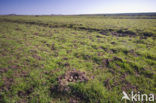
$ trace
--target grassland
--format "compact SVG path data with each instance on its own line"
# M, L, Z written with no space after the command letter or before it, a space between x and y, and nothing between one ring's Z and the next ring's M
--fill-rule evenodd
M140 16L136 17L130 16L67 16L0 16L0 102L5 103L79 103L119 103L125 101L121 101L122 91L129 93L133 90L135 92L139 92L148 94L152 93L156 94L156 27L156 20L154 15L150 20L148 16Z

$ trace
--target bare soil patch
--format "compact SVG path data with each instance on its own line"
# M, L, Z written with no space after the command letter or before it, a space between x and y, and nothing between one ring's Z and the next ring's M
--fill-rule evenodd
M72 70L68 71L62 75L58 77L57 82L58 80L58 85L57 85L54 87L52 87L52 91L55 92L59 93L58 92L64 93L62 92L70 92L71 89L68 84L70 83L83 82L87 82L89 79L86 74L85 72L82 72L78 70L73 69L75 70Z

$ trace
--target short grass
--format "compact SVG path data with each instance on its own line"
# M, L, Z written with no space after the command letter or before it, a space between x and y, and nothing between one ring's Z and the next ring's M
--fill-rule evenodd
M97 16L53 16L55 17L45 16L38 17L30 16L1 16L0 19L0 102L5 103L67 103L72 99L78 99L78 102L87 103L117 103L121 102L122 92L123 90L127 92L134 91L139 91L143 93L156 93L156 52L156 42L155 38L156 34L156 19L143 19L137 18L133 19L129 18L112 18ZM79 82L69 83L68 85L71 89L71 91L63 92L52 91L52 88L58 84L58 77L64 74L64 73L74 69L85 72L90 79L86 82Z

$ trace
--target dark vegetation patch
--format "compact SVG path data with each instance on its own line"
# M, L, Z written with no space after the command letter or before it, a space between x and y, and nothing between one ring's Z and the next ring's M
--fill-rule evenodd
M111 78L113 79L109 78L104 81L104 86L109 90L111 90L116 87L120 87L121 83L122 84L121 89L123 90L121 91L126 91L133 90L133 91L137 90L137 87L134 85L133 85L124 78L126 78L126 74L122 74L118 77L115 77Z
M15 71L13 75L14 75L14 76L19 78L20 77L25 77L23 78L29 77L29 72L24 70L17 70L19 71Z
M123 51L127 56L128 54L133 56L138 57L139 55L139 53L138 55L134 49L129 50L127 51L128 50Z
M14 69L15 70L20 69L20 66L18 65L13 65L9 66L10 69Z
M110 64L116 61L124 62L123 61L121 58L114 56L116 57L110 58L102 58L99 63L99 66L102 67L106 67L110 68Z
M37 60L42 60L42 58L36 54L34 54L31 56Z
M0 74L4 73L8 71L8 68L0 68Z
M70 63L66 62L62 63L64 62L59 62L57 63L60 67L64 67L69 68L70 67Z
M22 97L27 97L28 96L34 91L34 87L32 87L25 90L19 91L18 92L18 96L24 98Z
M11 89L11 87L14 82L14 81L13 77L4 77L6 76L2 77L3 83L2 87L1 85L1 90L10 91Z
M56 46L56 44L54 43L50 44L45 42L43 43L46 44L47 48L48 46L52 51L57 49Z
M104 50L106 52L110 54L117 53L123 50L120 49L119 51L119 49L109 48L101 46L100 48ZM110 42L114 44L113 45L117 44L114 42Z
M145 37L152 37L154 35L152 33L148 32L144 32L143 35Z
M133 31L123 30L118 30L117 32L119 36L136 36L136 33L132 32Z

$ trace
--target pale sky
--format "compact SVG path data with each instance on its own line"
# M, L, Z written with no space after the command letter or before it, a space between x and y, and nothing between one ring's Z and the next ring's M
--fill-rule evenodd
M156 12L156 0L0 0L0 14L13 14L11 13L18 14L35 14L33 15L40 14L92 14L111 13L127 13L146 12Z

